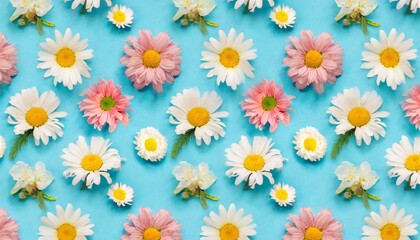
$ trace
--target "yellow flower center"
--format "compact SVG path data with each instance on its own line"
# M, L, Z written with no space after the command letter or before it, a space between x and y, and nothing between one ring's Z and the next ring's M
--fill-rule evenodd
M400 56L398 52L394 49L390 48L386 48L380 55L380 61L382 64L383 65L388 68L392 68L397 66L400 60Z
M287 22L289 17L288 18L288 14L285 12L286 11L280 10L276 12L275 17L278 22L283 23Z
M231 48L226 48L219 54L220 58L220 62L224 67L229 68L233 68L237 66L240 60L240 58L239 53L235 50Z
M82 168L87 171L95 171L99 170L102 166L103 164L103 160L97 155L92 154L88 154L82 159L81 164Z
M306 229L305 233L304 240L322 240L322 231L316 227L311 227L307 229Z
M221 240L237 240L239 237L240 233L238 227L233 224L229 223L225 223L219 230L219 235Z
M75 64L76 60L76 56L74 51L71 49L66 47L64 48L63 48L56 53L56 60L58 64L59 65L64 68L71 67Z
M309 137L304 140L304 147L306 151L315 151L317 146L317 142L314 137Z
M309 68L317 68L321 66L323 58L321 53L315 50L311 50L307 52L304 57L304 61L305 65Z
M255 154L251 154L246 157L244 161L244 166L247 170L252 171L258 171L262 169L265 165L265 161L263 157L259 155Z
M420 154L412 154L406 158L405 165L406 168L411 171L420 171Z
M395 224L389 223L388 222L380 231L381 239L384 240L396 240L400 239L400 230Z
M126 198L126 193L123 189L119 188L118 188L114 190L113 194L114 198L120 201L124 201Z
M161 238L161 232L157 229L153 227L148 227L143 233L143 240L160 240Z
M48 120L48 115L46 111L42 108L38 107L34 107L30 109L29 109L26 114L25 117L27 123L33 127L38 127L44 125Z
M146 150L150 152L152 152L156 150L157 148L157 141L153 138L148 138L147 140L146 138L144 145Z
M371 116L369 111L365 108L363 107L355 107L350 111L348 115L348 119L350 123L351 124L356 127L360 127L364 126L369 123L370 119L371 121Z
M280 190L279 188L276 192L276 198L281 201L284 201L288 199L288 192L285 190L280 188Z
M210 115L209 111L205 108L201 107L195 107L190 110L187 115L187 119L191 125L195 126L196 127L200 127L208 123L210 119Z
M57 228L57 236L58 240L75 240L77 235L77 233L76 229L73 225L68 223L64 223Z
M121 23L125 22L126 18L126 14L122 11L120 10L118 10L114 12L113 16L113 20L119 23Z
M143 53L142 57L143 65L147 68L157 68L160 64L161 60L161 56L160 53L154 50L147 50L147 51Z

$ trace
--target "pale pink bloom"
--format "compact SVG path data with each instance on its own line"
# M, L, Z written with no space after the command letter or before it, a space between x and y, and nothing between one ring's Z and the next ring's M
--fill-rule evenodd
M290 37L291 45L287 45L285 49L288 56L283 59L283 64L289 67L288 74L296 85L297 88L301 90L312 84L318 93L323 93L326 82L333 84L336 82L336 78L341 75L343 71L342 66L343 58L342 54L343 50L339 45L332 40L332 36L328 33L323 33L314 39L312 32L304 29L301 33L301 38Z
M124 228L126 232L119 240L140 240L145 239L144 235L147 235L148 239L173 240L181 240L182 238L180 231L181 225L175 219L170 217L170 212L166 210L162 210L158 211L155 215L152 214L152 210L148 208L140 208L139 211L139 215L129 214L129 222L124 224Z
M416 129L420 129L420 85L416 85L410 90L409 90L405 96L408 97L402 103L402 109L407 112L405 116L410 118L409 120L411 124L415 125Z
M82 94L84 98L79 104L80 110L84 113L83 117L88 117L88 123L93 124L95 129L102 130L105 124L109 124L109 132L113 132L116 128L119 121L126 126L129 122L129 117L127 111L132 109L128 108L130 104L129 100L133 97L123 95L121 91L121 86L115 85L112 80L107 81L100 79L98 83L93 85Z
M285 225L287 233L283 236L283 240L293 240L312 239L335 240L342 240L343 238L342 229L343 225L337 220L333 218L330 210L324 209L319 212L314 216L310 208L301 208L300 211L300 216L292 214L289 215L289 222Z
M12 44L7 41L4 35L0 33L0 83L10 84L11 82L12 77L16 76L18 72L16 65L18 60L17 54L17 50Z
M269 81L264 79L262 79L260 83L249 89L245 96L247 97L241 104L242 110L246 112L244 116L250 117L249 122L261 130L268 123L270 126L269 131L273 132L277 129L279 121L288 126L290 122L290 114L286 111L290 109L292 96L287 96L280 85L275 84L274 80Z
M18 229L19 225L15 222L15 220L9 217L7 211L3 209L0 209L0 239L3 240L19 240L19 236Z
M180 65L181 59L180 53L181 49L174 43L170 39L169 34L162 32L153 37L150 31L146 30L139 30L139 38L129 36L129 44L124 46L124 51L126 55L121 58L120 63L127 67L125 73L128 78L133 82L136 89L142 89L150 84L151 84L156 92L160 93L163 91L162 86L166 81L170 83L174 83L174 77L179 75L181 71Z

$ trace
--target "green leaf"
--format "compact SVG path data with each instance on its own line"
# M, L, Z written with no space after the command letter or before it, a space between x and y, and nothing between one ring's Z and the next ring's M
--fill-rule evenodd
M188 130L185 134L181 135L179 135L175 141L175 143L171 151L171 157L174 159L178 156L184 146L188 145L189 140L194 136L194 129L190 129L192 130Z
M42 191L38 191L37 196L38 201L38 205L39 205L41 209L45 210L45 206L44 197Z
M369 193L367 193L368 198L369 198L376 201L380 201L382 199L378 196L376 196Z
M347 144L350 140L350 139L354 137L355 133L355 129L351 129L353 130L350 130L343 135L341 135L337 138L336 142L333 146L331 152L331 157L332 159L336 159L341 151L342 151L343 146Z
M208 34L207 27L206 28L206 23L203 17L200 17L200 19L199 23L200 29L205 36Z
M365 16L361 16L361 24L360 22L362 29L363 33L366 35L368 35L368 30L367 21Z
M56 201L57 199L56 198L49 195L43 193L43 198L44 198L50 201Z
M27 144L28 139L33 136L33 130L29 130L22 134L18 135L15 140L12 146L9 154L9 158L12 160L14 160L20 151L23 146Z
M364 190L363 190L361 198L362 198L362 201L364 205L366 208L367 209L369 210L370 209L369 205L369 201L367 192Z
M36 25L38 33L41 35L43 35L43 27L41 18L37 17Z
M211 195L207 193L205 193L205 197L213 201L218 201L221 200L217 197Z
M200 199L201 203L205 210L206 208L207 210L207 206L206 195L205 191L201 190L200 191Z

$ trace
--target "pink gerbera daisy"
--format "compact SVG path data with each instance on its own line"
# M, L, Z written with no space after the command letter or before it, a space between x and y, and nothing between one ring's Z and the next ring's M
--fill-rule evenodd
M332 40L332 36L328 33L323 33L316 38L314 38L311 31L303 30L301 33L301 38L291 37L290 38L292 45L287 45L285 49L288 56L283 59L283 64L289 67L288 74L296 85L297 88L302 90L313 83L315 89L318 93L322 93L324 90L324 84L327 82L334 84L338 76L342 74L342 61L343 63L342 48Z
M18 61L17 54L17 50L12 44L7 41L4 35L0 33L0 83L10 84L11 82L12 77L14 77L18 72L16 65L17 61Z
M166 81L170 83L174 83L174 77L179 75L181 71L180 66L181 58L180 53L181 49L174 43L170 39L169 34L163 32L154 37L149 30L139 30L139 38L129 36L129 44L124 46L124 51L126 55L120 59L121 64L127 67L125 74L133 82L136 89L141 89L151 84L156 92L160 93L163 91L162 86Z
M407 112L405 116L410 118L410 123L414 125L418 129L420 129L420 85L416 85L411 90L410 89L406 95L407 98L402 103L402 109Z
M319 212L315 217L310 208L302 208L300 211L301 216L298 216L290 213L289 218L290 222L285 225L287 233L283 236L283 240L294 240L298 239L313 240L318 240L322 239L329 240L342 240L343 238L342 229L343 225L337 220L332 217L331 211L324 209Z
M124 224L124 228L126 232L121 238L121 240L130 240L134 239L143 240L153 240L157 239L162 240L181 240L182 238L180 231L181 226L175 219L170 217L170 212L166 210L161 210L154 215L152 213L151 209L147 208L140 208L139 211L140 215L129 214L129 222Z
M9 217L7 211L3 209L0 209L0 239L14 240L18 240L19 238L18 228L19 226L15 221L15 220Z
M261 83L248 90L248 91L245 95L247 98L241 103L243 111L246 111L245 116L250 117L249 122L261 130L267 123L270 124L269 132L273 132L277 129L279 120L280 121L287 126L290 122L290 114L286 111L290 109L292 96L287 96L280 85L276 85L273 80L270 81L262 79Z
M122 95L121 88L119 85L114 85L112 80L107 81L100 79L98 83L93 85L82 94L84 98L83 101L79 103L80 110L84 113L83 117L88 117L88 123L94 125L95 129L101 130L106 123L109 124L109 132L113 132L116 128L119 120L124 125L128 125L129 121L129 117L127 111L130 104L129 100L133 97Z

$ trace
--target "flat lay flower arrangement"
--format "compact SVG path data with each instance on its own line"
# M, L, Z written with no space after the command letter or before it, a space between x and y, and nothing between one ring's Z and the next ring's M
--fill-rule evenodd
M143 240L245 240L249 239L324 240L358 239L369 240L397 240L418 239L420 167L420 91L418 51L420 45L419 0L331 0L327 1L255 0L171 0L164 1L84 0L11 0L0 2L0 107L2 113L0 131L0 240L35 239L48 240L102 239Z

